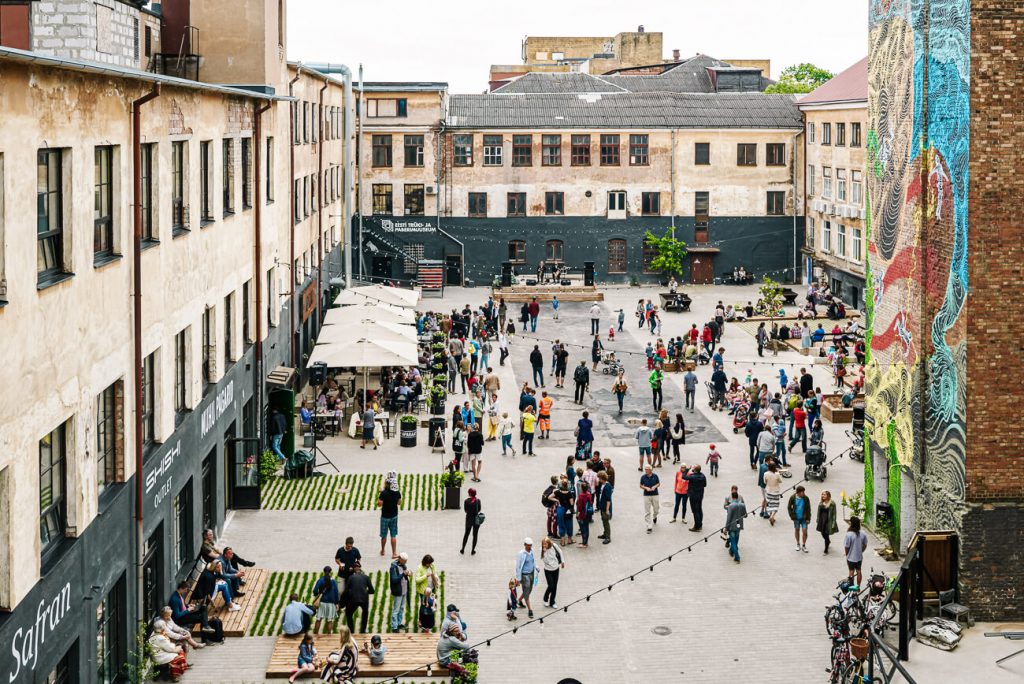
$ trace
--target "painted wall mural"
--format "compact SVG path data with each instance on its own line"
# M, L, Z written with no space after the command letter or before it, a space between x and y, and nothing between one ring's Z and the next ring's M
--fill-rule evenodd
M887 499L910 527L960 529L965 473L966 327L962 313L968 291L968 178L970 47L970 0L870 0L868 162L868 302L869 355L866 370L869 450L874 457L867 459L865 478L866 501ZM917 510L907 511L908 499Z

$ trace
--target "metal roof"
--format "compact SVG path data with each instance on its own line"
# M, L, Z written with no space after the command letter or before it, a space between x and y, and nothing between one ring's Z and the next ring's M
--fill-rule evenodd
M9 47L0 47L0 60L57 68L118 78L124 78L182 88L215 92L222 94L262 100L289 101L295 99L288 96L280 96L239 87L207 83L118 66L101 64L75 59L53 57Z
M577 72L530 72L512 79L508 79L507 83L491 92L498 94L544 93L598 93L629 92L625 88L613 84L601 77L594 76L590 74Z
M739 128L802 129L802 118L792 95L772 95L747 92L743 93L662 93L569 94L451 95L446 123L449 128L479 129L484 128L579 128L583 129L670 128Z
M868 81L867 56L806 95L798 101L799 106L863 101L866 103L868 96Z
M448 82L375 82L365 81L360 85L355 83L355 89L367 92L401 92L424 91L431 92L448 90Z

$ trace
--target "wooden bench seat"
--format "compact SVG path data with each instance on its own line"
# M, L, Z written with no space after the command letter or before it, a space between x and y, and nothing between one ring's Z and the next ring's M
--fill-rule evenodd
M409 676L414 676L413 669L419 677L430 676L422 665L436 661L437 634L411 633L381 634L384 645L388 647L383 665L370 665L368 655L360 651L359 660L359 677L381 678L394 677L409 672ZM282 636L277 639L266 673L268 679L287 678L296 665L300 636ZM316 635L316 648L320 658L325 659L332 651L337 650L339 643L337 633ZM448 676L448 669L435 663L431 668L431 675L439 677ZM356 634L354 639L361 649L371 636Z
M208 617L216 617L221 620L225 637L238 637L245 636L253 619L256 614L270 575L269 571L261 568L246 568L246 584L241 587L244 595L235 597L235 602L241 606L241 610L232 612L228 610L220 593L216 593L213 600L207 607ZM193 632L199 631L200 625L193 625Z

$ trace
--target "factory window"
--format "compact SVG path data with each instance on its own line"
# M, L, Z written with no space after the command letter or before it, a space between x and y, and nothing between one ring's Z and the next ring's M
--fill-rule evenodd
M643 192L641 196L641 207L643 215L660 215L660 192Z
M512 217L522 217L527 215L526 200L526 193L521 192L507 193L507 216Z
M468 215L471 217L487 217L487 193L470 192L468 198Z
M815 141L815 124L812 122L807 122L807 138L808 142L813 144Z
M114 252L113 201L113 187L114 175L113 158L114 154L112 146L97 146L94 151L94 259L98 263L111 256Z
M653 261L657 258L658 254L657 248L647 244L645 240L642 251L642 271L646 274L654 274L660 272L653 268Z
M694 165L710 165L710 143L702 142L695 143L694 158Z
M564 215L564 192L545 192L545 213L548 215Z
M532 135L527 134L523 135L513 135L512 160L512 166L532 166Z
M191 328L187 327L175 336L175 368L174 391L174 407L179 419L188 408L187 399L187 372L188 358L187 339Z
M781 191L769 191L767 194L767 215L784 215L785 211L785 192Z
M562 240L547 240L545 246L545 261L555 261L559 262L563 261L564 248L564 244Z
M404 189L404 207L405 215L410 216L424 216L424 184L405 184Z
M561 135L556 134L542 135L542 166L561 166Z
M250 209L252 206L252 138L241 138L241 145L242 187L242 201L243 209Z
M862 172L858 170L852 170L851 195L851 202L858 207L862 206L863 202L863 195Z
M836 127L835 146L845 146L846 142L846 123L836 123Z
M507 256L509 261L516 263L526 263L526 245L525 241L519 240L513 240L508 242L508 252Z
M806 174L807 190L807 194L808 198L814 197L815 191L815 167L812 165L808 165Z
M821 140L821 145L832 145L831 127L831 123L822 123Z
M617 134L602 134L600 138L600 164L603 166L618 166L620 163L620 136Z
M42 438L39 443L39 466L40 470L39 489L41 548L44 557L53 544L64 537L66 525L66 469L67 447L66 442L68 422L64 423Z
M644 166L649 165L649 136L646 134L630 134L630 147L629 151L630 159L630 165L637 166Z
M574 166L587 166L591 165L591 137L589 134L571 135L571 164Z
M201 206L201 224L205 224L213 221L211 186L212 180L212 160L211 141L202 141L200 144L200 162Z
M158 239L154 214L153 200L154 196L154 157L155 143L141 144L141 192L142 234L143 240L154 241Z
M851 138L850 147L859 147L862 145L861 134L861 124L858 122L851 122Z
M454 136L454 162L455 166L473 166L473 140L474 136L471 134L459 134Z
M223 211L224 215L228 216L234 213L234 160L233 139L222 139L222 179Z
M64 257L64 218L62 149L42 149L37 153L37 270L38 278L41 283L54 278L65 272Z
M832 171L831 167L822 167L823 180L822 197L828 199L832 198Z
M96 401L96 438L97 484L98 493L102 493L107 486L119 481L121 470L120 458L122 457L123 415L123 382L119 380L100 392Z
M404 166L408 168L418 168L424 166L424 135L404 135Z
M839 201L846 201L846 185L847 177L845 169L836 169L836 199Z
M143 375L142 379L143 401L142 411L143 415L143 444L151 444L155 439L155 398L156 394L155 379L156 351L145 357L143 364Z
M737 166L757 166L757 145L752 143L739 143L737 146Z
M373 184L372 189L372 204L373 214L378 215L389 215L393 213L392 184Z
M372 167L392 167L392 139L391 135L372 135Z
M608 257L608 273L627 273L627 242L623 239L613 239L608 241L607 245Z
M484 156L483 161L483 166L501 166L503 162L503 139L501 135L483 135L483 142L484 147L483 152Z
M705 191L699 191L695 193L695 241L700 242L706 242L709 223L709 192Z
M766 143L766 165L771 166L783 166L786 164L785 155L785 143Z

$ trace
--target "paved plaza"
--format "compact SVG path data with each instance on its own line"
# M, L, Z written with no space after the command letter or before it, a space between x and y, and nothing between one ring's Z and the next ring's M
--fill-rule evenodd
M566 389L554 389L548 366L544 377L554 401L552 439L535 441L535 457L502 457L499 442L486 442L478 492L486 515L476 556L458 554L464 524L462 511L402 511L399 522L399 550L409 553L411 568L428 552L446 574L446 597L460 608L472 643L506 631L505 595L523 537L543 538L545 518L539 499L551 475L562 472L574 446L573 429L584 407L595 421L596 448L613 460L616 478L612 544L567 547L556 599L561 606L605 588L591 599L480 647L481 682L556 682L571 675L585 684L668 681L709 682L823 682L830 652L821 617L837 582L846 575L841 534L833 537L833 550L824 556L820 537L811 529L807 554L795 551L792 528L784 508L775 527L755 515L747 518L740 542L743 563L734 564L717 536L724 519L721 502L735 483L751 509L760 504L755 472L749 468L745 435L734 435L727 414L709 411L703 384L710 376L710 366L700 366L696 413L684 413L689 431L682 461L703 464L711 441L723 455L719 478L709 477L703 533L689 532L689 524L670 524L675 467L668 461L661 469L661 514L653 534L645 534L631 419L654 418L644 356L623 353L643 351L651 333L638 327L633 312L638 298L655 296L652 288L619 288L606 291L600 328L604 339L619 307L626 310L625 331L605 347L616 350L626 364L631 390L623 415L618 416L609 375L591 374L591 391L583 407L572 403L572 368L590 355L589 303L562 304L560 321L552 321L550 306L544 305L536 334L516 334L506 366L497 366L497 347L491 361L501 380L500 407L517 416L519 386L530 379L528 356L535 336L549 367L551 339L586 346L571 348ZM351 534L369 572L386 570L391 556L379 556L377 511L262 510L234 512L220 540L272 571L312 571L333 563L334 550ZM435 473L447 457L429 452L423 429L416 449L400 448L394 437L378 451L358 449L358 442L345 437L330 438L320 445L343 473ZM274 639L245 636L191 655L195 665L183 682L262 682ZM738 326L727 325L723 337L729 377L751 374L776 386L779 367L792 377L812 360L790 351L759 359L752 336ZM689 287L694 313L664 314L663 336L676 335L709 317L718 298L734 301L756 298L756 288ZM830 467L827 481L805 483L812 503L826 487L836 500L863 488L862 465L843 458ZM444 300L424 300L422 308L445 311L486 300L487 289L452 290ZM682 374L667 374L664 405L672 415L683 410ZM847 448L844 427L824 423L830 458ZM896 572L872 550L883 544L873 537L863 568ZM630 581L629 576L695 541L698 545ZM827 391L832 378L824 365L812 368L816 384ZM790 456L794 477L783 484L790 487L803 477L800 453ZM336 645L335 637L321 636L318 645L322 655ZM538 617L551 611L541 606L540 587L533 596ZM606 586L626 576L610 593Z

